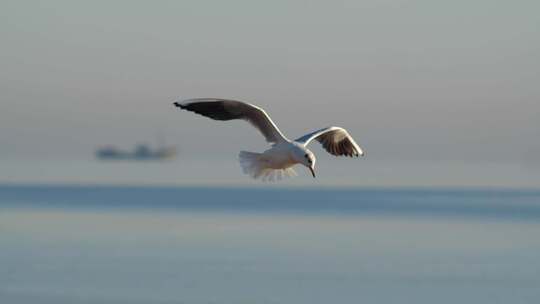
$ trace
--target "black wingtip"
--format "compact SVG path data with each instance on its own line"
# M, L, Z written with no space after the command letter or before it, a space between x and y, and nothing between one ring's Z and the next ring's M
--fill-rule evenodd
M179 102L174 102L173 105L182 109L186 108L184 107L186 106L184 106Z

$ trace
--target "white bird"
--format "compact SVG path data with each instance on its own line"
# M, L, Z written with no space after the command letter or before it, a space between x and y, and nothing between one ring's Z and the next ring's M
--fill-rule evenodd
M319 141L330 154L337 156L363 156L364 152L344 128L334 126L321 129L305 135L295 140L290 140L285 137L263 109L254 105L240 101L214 98L196 98L173 103L178 107L217 120L225 121L239 119L248 121L261 132L268 142L272 144L271 148L261 153L243 151L239 152L239 160L243 170L247 174L256 179L269 180L281 179L285 176L295 176L296 174L292 167L297 164L306 165L315 179L315 165L316 159L314 153L307 149L307 145L314 140Z

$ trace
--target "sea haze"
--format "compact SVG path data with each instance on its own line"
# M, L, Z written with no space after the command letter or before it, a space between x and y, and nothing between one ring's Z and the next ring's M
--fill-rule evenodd
M540 295L540 263L537 258L540 251L540 191L486 190L320 189L293 189L42 186L5 186L0 186L0 266L0 303L322 303L536 303Z

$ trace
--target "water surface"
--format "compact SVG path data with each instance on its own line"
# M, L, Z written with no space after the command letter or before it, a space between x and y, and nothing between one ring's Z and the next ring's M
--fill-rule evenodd
M189 188L2 186L0 190L0 301L4 303L368 303L536 303L540 297L540 240L540 193L533 191L485 190L450 190L334 189L314 190Z

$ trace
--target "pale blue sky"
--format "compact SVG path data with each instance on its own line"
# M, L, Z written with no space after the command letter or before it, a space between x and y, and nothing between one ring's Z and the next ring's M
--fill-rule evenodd
M0 7L0 161L12 169L0 180L73 180L74 172L52 178L14 164L20 162L88 159L97 145L112 143L128 148L138 141L154 141L158 132L181 149L181 161L190 163L205 156L226 167L225 173L216 174L202 164L196 173L180 169L178 175L157 173L140 181L189 182L192 175L199 176L194 181L204 183L206 177L219 184L230 174L245 182L237 169L236 153L241 149L262 150L266 145L258 133L241 122L226 124L211 121L173 109L170 102L179 97L226 97L250 101L266 108L284 133L294 138L311 130L330 125L346 126L368 152L368 158L351 163L328 156L320 147L314 148L321 166L331 166L335 162L339 168L331 183L361 185L460 185L537 186L540 175L540 119L540 30L539 3L534 1L459 1L79 1L2 1ZM97 181L103 173L86 178L81 172L80 181ZM330 177L322 175L320 183L330 182Z

